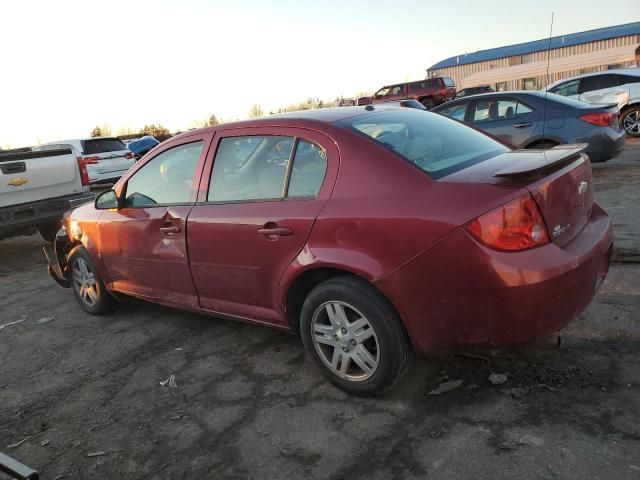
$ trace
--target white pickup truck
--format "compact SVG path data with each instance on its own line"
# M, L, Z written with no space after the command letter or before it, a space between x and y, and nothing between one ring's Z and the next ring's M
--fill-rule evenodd
M77 156L71 147L46 151L31 151L27 148L16 151L0 151L0 239L16 235L30 233L35 229L48 241L53 241L60 225L60 220L64 212L77 206L94 200L89 190L89 179L85 159Z

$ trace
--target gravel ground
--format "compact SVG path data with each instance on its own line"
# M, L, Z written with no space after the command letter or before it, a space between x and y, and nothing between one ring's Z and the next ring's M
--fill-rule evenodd
M458 356L416 361L399 387L382 399L352 398L335 389L310 365L297 338L264 328L201 316L134 301L128 302L110 316L98 318L84 314L68 290L60 289L45 272L38 235L0 241L0 325L17 322L0 329L0 449L39 470L43 479L77 478L144 479L158 478L349 479L489 479L640 479L640 222L640 141L630 141L622 157L594 167L597 198L611 214L616 228L615 264L594 303L562 333L562 345L551 342L515 351L487 352L485 357ZM441 384L462 379L459 388L439 395L428 394ZM491 374L506 374L506 381L496 386L488 380ZM175 374L175 386L159 384Z

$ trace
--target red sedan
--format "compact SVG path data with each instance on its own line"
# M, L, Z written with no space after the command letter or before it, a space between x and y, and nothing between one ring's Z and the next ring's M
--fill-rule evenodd
M426 353L473 345L505 345L526 343L562 328L588 305L607 272L612 250L612 226L606 213L593 201L591 164L579 145L559 147L547 151L514 150L473 129L439 115L413 109L369 106L299 112L191 131L175 137L153 149L109 191L67 215L49 258L49 270L60 284L72 288L79 303L88 313L100 315L110 311L119 295L127 295L178 308L280 328L300 335L307 351L334 384L354 394L375 394L395 384L406 368L413 350Z

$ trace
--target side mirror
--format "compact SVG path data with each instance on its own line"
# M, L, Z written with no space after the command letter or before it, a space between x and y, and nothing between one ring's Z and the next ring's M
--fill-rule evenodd
M109 190L104 192L97 197L95 201L95 208L99 210L118 209L119 207L119 200L114 190Z

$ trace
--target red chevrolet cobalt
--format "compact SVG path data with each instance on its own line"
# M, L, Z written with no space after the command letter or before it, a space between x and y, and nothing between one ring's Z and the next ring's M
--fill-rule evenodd
M80 305L91 315L108 313L119 296L127 295L186 310L270 326L298 334L312 359L338 387L355 394L373 394L391 387L402 375L414 351L426 353L475 345L510 345L528 342L561 329L588 305L607 272L612 250L612 226L606 213L593 201L592 167L580 144L545 150L514 150L473 129L434 113L404 108L366 106L301 112L195 130L177 136L153 149L109 191L67 215L53 247L48 253L50 271L59 284L72 288Z

